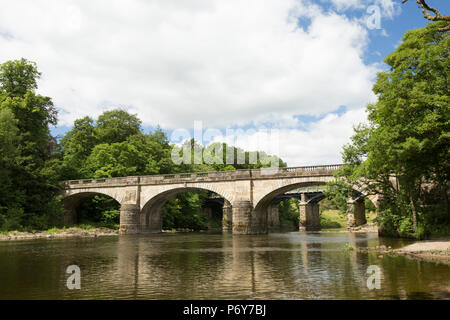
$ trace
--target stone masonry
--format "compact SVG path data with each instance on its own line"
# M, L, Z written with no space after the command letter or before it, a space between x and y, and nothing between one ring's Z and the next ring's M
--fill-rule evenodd
M292 189L325 184L329 181L334 180L333 173L341 165L326 165L320 166L277 168L215 172L175 174L98 179L72 180L65 182L63 192L66 214L63 221L67 224L74 223L76 219L76 208L83 199L99 194L106 195L114 199L121 205L120 214L120 234L131 234L149 232L160 232L162 224L162 209L166 201L176 195L191 190L209 190L224 198L223 219L223 229L230 230L235 234L256 234L267 233L269 228L273 228L279 225L278 209L271 205L274 199ZM320 218L318 214L318 204L300 202L300 229L311 230L320 228ZM355 225L365 222L363 216L360 202L355 201L350 204L355 208L349 209L349 221L352 214L351 223Z

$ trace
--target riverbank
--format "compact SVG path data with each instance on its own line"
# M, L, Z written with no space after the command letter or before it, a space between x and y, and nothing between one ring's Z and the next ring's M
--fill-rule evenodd
M54 238L60 238L83 237L87 238L96 237L118 235L119 231L115 229L111 229L102 227L98 228L88 228L73 227L69 228L59 229L55 228L45 231L31 232L27 232L13 231L9 232L0 234L0 241L17 240L37 239Z
M400 256L404 256L408 258L430 262L442 263L450 266L450 242L447 238L441 240L429 240L419 241L401 248L395 249L389 246L387 247L383 245L374 247L364 248L358 248L357 250L361 252L374 252L378 254L381 259L385 254L393 257Z
M413 257L422 260L438 262L442 262L450 265L450 241L446 240L442 241L435 241L431 240L429 241L423 241L419 242L409 245L397 250L396 254Z
M347 227L337 227L339 228L331 227L322 227L320 231L316 231L319 232L341 232L362 233L378 233L378 228L376 224L367 224L361 226L349 228Z

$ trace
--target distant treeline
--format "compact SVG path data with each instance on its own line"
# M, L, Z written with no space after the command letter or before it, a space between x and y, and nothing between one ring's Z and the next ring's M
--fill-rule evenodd
M268 165L263 163L261 158L255 163L249 164L250 153L243 151L247 160L244 164L239 164L236 156L233 164L227 164L226 144L222 145L224 162L215 164L194 164L184 163L175 165L171 157L173 146L169 141L167 135L159 128L147 134L143 132L140 118L121 109L106 111L95 120L87 116L75 121L71 130L58 139L50 135L49 126L57 124L57 113L50 97L45 97L36 93L37 81L41 75L35 63L21 59L0 64L0 230L44 229L61 225L63 210L60 195L61 181L71 179L96 178L207 171L216 171L259 168ZM206 226L205 217L199 215L199 209L207 196L206 192L189 192L169 201L164 210L165 228L181 227L198 229ZM79 223L94 223L110 226L117 226L119 219L118 204L112 199L102 196L97 196L82 204L79 209ZM205 148L193 140L184 142L191 145L193 151ZM274 155L270 160L275 160L282 167L287 165ZM214 145L209 145L207 150L215 150ZM260 151L259 156L269 157Z

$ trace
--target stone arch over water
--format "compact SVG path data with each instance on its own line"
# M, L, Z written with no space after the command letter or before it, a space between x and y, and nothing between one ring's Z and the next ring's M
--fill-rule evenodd
M141 202L141 210L139 219L142 232L160 232L162 229L162 211L164 206L168 200L176 196L187 192L204 190L202 191L208 191L217 194L224 199L225 204L229 204L231 203L225 192L217 188L203 185L204 186L189 186L169 187L164 190L159 190L160 192L152 195L151 197L144 195L144 201ZM231 210L231 205L225 205L226 210ZM230 215L227 211L222 214L227 215L229 220Z

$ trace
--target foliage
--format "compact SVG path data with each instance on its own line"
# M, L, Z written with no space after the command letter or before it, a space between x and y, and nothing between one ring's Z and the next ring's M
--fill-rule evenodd
M106 144L118 143L126 141L130 136L136 135L141 133L140 130L141 120L135 115L130 114L124 110L118 109L106 111L98 117L96 127L96 134L100 143L108 143Z
M6 62L0 65L0 138L1 142L0 175L2 182L0 189L0 228L5 229L40 228L51 222L61 212L56 196L60 177L56 174L48 175L58 164L55 154L55 140L49 135L49 125L56 125L56 111L50 98L35 93L40 75L35 63L23 59Z
M72 129L58 142L56 138L50 136L49 126L57 124L57 114L50 97L41 96L35 92L41 74L38 70L36 64L25 59L4 62L0 67L0 177L3 181L0 185L0 230L20 229L35 229L44 230L62 225L63 208L60 195L60 181L84 178L97 178L187 172L212 171L223 171L266 167L270 165L269 160L276 161L282 166L287 166L280 158L260 153L256 164L248 164L253 153L218 143L214 143L208 146L198 146L193 139L187 143L194 147L190 156L194 157L194 150L200 150L205 157L201 156L200 163L175 165L171 157L174 146L170 144L166 134L159 127L145 135L141 129L141 120L135 115L121 109L107 110L96 119L85 117L75 121ZM210 225L221 225L219 220L208 221L209 218L201 213L201 208L207 193L202 191L184 194L168 201L164 209L164 216L166 228L180 228L203 229ZM97 195L81 203L78 209L78 223L117 227L119 223L119 204L112 199L104 196ZM206 158L208 154L214 157L220 148L224 148L223 163L209 164ZM231 164L227 164L227 150L232 150L236 158ZM243 153L246 162L242 164L237 159L237 153Z
M100 195L96 195L87 201L83 201L80 205L77 210L78 219L77 223L82 224L94 224L97 226L110 227L114 228L118 226L120 222L119 216L120 214L120 206L118 202L111 198L106 196Z
M206 196L206 192L187 192L189 193L182 194L168 201L163 210L163 229L186 228L197 230L205 229L208 217L201 213L202 204Z
M94 120L88 116L75 121L72 129L62 138L61 143L64 153L63 157L65 166L68 170L66 178L69 179L79 177L86 177L86 174L82 170L84 162L91 153L93 149L97 144L98 138L95 134Z
M280 201L278 206L280 222L281 226L292 226L298 229L299 225L299 208L298 201L292 198L291 198Z
M389 70L379 73L373 90L378 96L378 102L367 106L369 124L356 126L351 144L344 146L343 153L344 168L337 173L338 181L330 185L330 190L344 198L353 189L362 190L364 194L377 194L383 196L378 219L381 234L400 236L414 236L418 238L431 234L434 227L438 224L448 225L450 221L448 199L448 181L450 173L450 120L449 75L449 50L450 46L448 33L438 32L443 23L432 23L425 28L409 31L403 36L403 41L394 52L385 58L384 62L390 66Z

